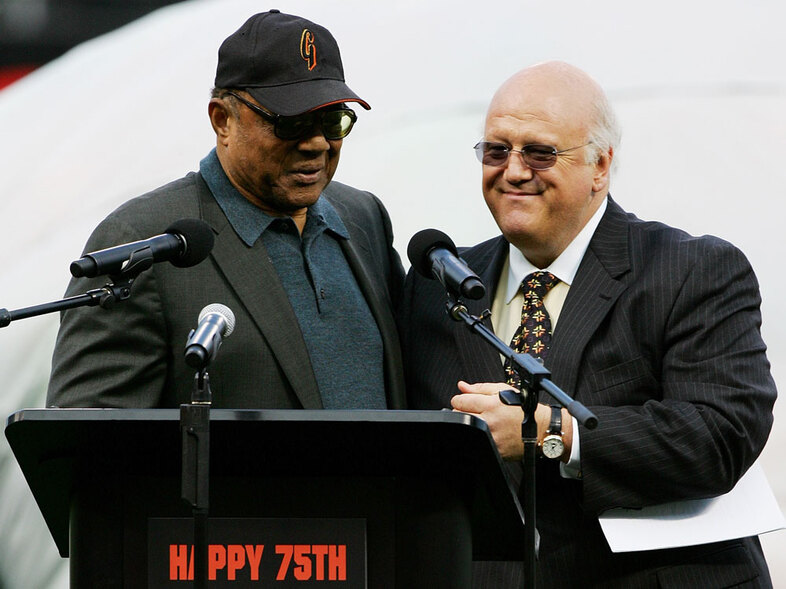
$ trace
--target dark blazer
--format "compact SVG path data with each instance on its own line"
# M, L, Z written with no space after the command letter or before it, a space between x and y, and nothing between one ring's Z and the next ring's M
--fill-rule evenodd
M219 357L209 369L214 408L322 408L322 401L297 319L261 240L249 248L237 236L198 172L189 175L121 206L97 227L84 249L88 252L161 234L175 219L200 217L215 231L215 245L209 257L196 266L183 269L163 262L142 273L133 285L131 298L110 309L84 308L64 311L54 353L47 405L63 407L174 407L190 401L194 372L182 359L188 333L195 327L200 310L209 303L225 303L236 315L236 330L223 343ZM392 304L400 297L404 274L399 257L392 246L392 232L388 214L376 196L333 182L322 193L339 213L351 237L341 246L373 315L383 339L387 402L390 408L404 408L405 398L401 357ZM66 296L79 294L107 283L107 278L71 280Z
M747 260L735 247L715 237L695 237L658 223L640 221L611 201L582 261L557 323L548 362L553 382L597 414L600 426L592 431L580 428L582 481L561 479L555 461L538 460L537 519L541 540L538 580L543 587L724 587L749 582L754 586L769 586L769 577L757 538L751 538L689 548L612 555L597 523L597 514L612 507L637 507L677 500L711 497L728 491L759 455L769 435L776 392L761 336L758 283ZM400 317L410 408L448 408L459 378L471 382L505 381L499 354L463 325L450 320L444 311L445 294L439 283L409 272ZM509 244L500 236L462 252L462 256L489 288L484 300L465 301L476 316L490 306ZM479 570L477 586L517 587L518 566L497 565ZM511 465L511 475L520 477L520 465Z

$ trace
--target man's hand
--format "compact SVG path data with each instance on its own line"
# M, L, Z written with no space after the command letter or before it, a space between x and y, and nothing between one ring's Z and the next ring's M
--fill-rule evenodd
M458 387L460 394L453 397L450 402L454 410L474 414L486 422L502 458L506 460L517 460L522 459L524 448L521 436L521 427L523 416L522 407L505 405L500 401L498 392L512 387L504 383L478 383L470 384L459 380ZM538 403L535 413L539 443L545 437L551 418L551 410L549 406ZM570 446L572 439L572 423L567 411L563 410L562 428L564 432L563 438L566 444L566 451L562 461L567 461L570 453Z
M480 383L470 384L459 380L458 387L460 394L455 396L451 399L451 404L454 410L475 414L486 422L502 458L506 460L517 460L522 458L524 449L521 437L521 427L523 416L522 407L502 405L498 395L499 391L512 388L504 383ZM538 424L538 439L542 439L543 435L547 428L550 417L550 410L546 406L538 404L535 417ZM545 427L540 426L545 419Z

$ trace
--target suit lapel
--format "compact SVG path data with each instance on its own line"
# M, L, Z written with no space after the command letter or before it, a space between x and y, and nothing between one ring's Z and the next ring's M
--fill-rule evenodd
M569 395L574 396L580 362L585 348L602 321L627 287L625 275L631 269L628 251L628 223L624 211L609 197L609 205L592 239L569 292L555 329L547 364L552 374L552 381L563 389Z
M342 218L352 238L340 240L340 245L353 273L374 317L382 330L383 323L387 326L394 325L394 320L389 311L390 306L383 304L385 293L381 284L369 278L375 274L366 265L366 260L372 256L366 246L367 237L361 228Z
M399 372L402 363L400 345L398 340L396 322L391 310L392 306L383 281L372 279L380 274L367 266L373 258L367 246L368 238L364 230L347 219L342 217L351 237L347 240L340 240L340 245L372 315L376 322L383 344L385 371L385 390L387 395L388 407L395 408L404 406L405 392L402 379L396 376Z
M203 217L217 233L211 256L242 303L266 340L299 400L306 409L322 409L321 398L299 324L266 250L259 239L252 248L247 247L234 232L212 195L208 191L201 200ZM266 383L259 383L261 389Z
M504 381L504 372L499 353L478 334L474 333L462 322L455 325L454 337L467 382L495 382ZM477 274L486 287L486 292L483 298L477 301L463 300L470 314L480 316L485 310L490 309L502 267L506 259L508 248L508 242L501 236L500 237L484 242L470 249L461 252L461 256ZM486 327L493 330L491 322L488 318L482 322Z

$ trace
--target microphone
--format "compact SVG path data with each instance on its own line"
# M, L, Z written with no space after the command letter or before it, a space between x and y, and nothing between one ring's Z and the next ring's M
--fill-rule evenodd
M434 229L424 229L414 235L408 244L407 255L412 265L418 273L430 279L437 278L450 293L462 295L471 299L481 299L485 293L485 287L479 278L458 255L456 247L451 238L441 231Z
M190 366L197 369L205 368L215 358L223 338L227 338L233 332L235 325L235 317L232 311L225 305L218 303L212 303L203 308L199 315L197 328L190 333L186 344L184 355L186 363Z
M197 264L207 257L214 245L214 235L209 225L200 219L180 219L169 226L164 233L147 239L121 245L90 253L71 263L70 268L72 276L90 278L106 274L112 275L120 273L128 267L140 253L148 250L153 262L168 261L178 267L189 267Z

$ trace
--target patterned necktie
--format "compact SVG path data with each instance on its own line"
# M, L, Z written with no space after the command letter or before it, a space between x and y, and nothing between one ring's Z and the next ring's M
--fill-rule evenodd
M522 307L521 322L510 343L510 347L518 353L529 354L544 361L549 351L552 330L550 318L542 300L552 287L561 281L549 272L538 271L527 275L522 282L520 287L524 295L524 302ZM510 366L510 362L506 360L505 365L506 383L520 389L520 379Z

